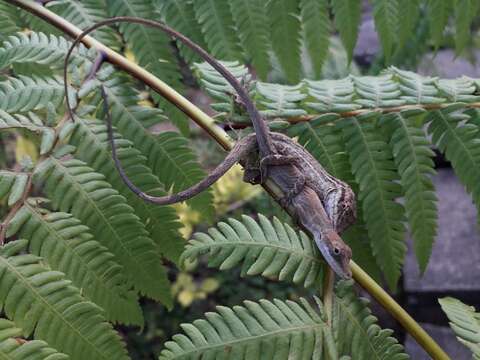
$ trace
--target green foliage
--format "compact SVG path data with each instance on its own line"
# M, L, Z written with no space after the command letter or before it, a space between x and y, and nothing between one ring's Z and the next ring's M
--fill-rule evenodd
M351 61L353 57L353 50L357 40L360 23L361 13L361 2L354 0L332 0L332 9L335 16L335 22L340 34L343 43L347 51L349 61Z
M271 359L275 358L304 359L342 358L369 359L409 359L403 351L403 347L391 336L392 331L381 329L367 307L367 300L358 298L352 290L350 283L341 283L337 287L333 305L333 319L331 325L327 323L322 304L318 298L314 298L315 305L311 305L306 299L302 298L298 301L262 300L258 302L244 301L243 306L236 306L232 308L217 306L216 312L205 313L205 319L196 320L190 324L182 324L184 334L175 335L172 341L167 342L159 359L185 359L225 357L235 359Z
M183 249L184 241L179 235L178 230L180 226L177 220L174 210L169 206L157 206L146 202L137 197L124 183L119 176L110 153L106 125L96 120L79 119L77 126L72 135L70 143L76 146L75 156L84 161L98 172L104 175L106 179L120 194L124 196L145 225L152 238L157 243L158 251L172 261L177 261L180 254ZM146 159L127 139L122 139L117 134L116 143L118 156L122 163L126 173L132 181L149 194L164 195L163 186L147 165Z
M14 64L23 63L21 64L29 63L37 65L46 65L55 68L59 68L63 65L65 57L71 43L64 38L37 32L32 32L27 35L23 33L17 33L8 37L3 43L2 48L0 48L0 68L3 69ZM78 51L73 53L70 60L74 64L80 64L88 60L88 52L82 44L77 47Z
M343 355L348 355L356 359L370 359L374 358L388 360L398 360L409 359L409 356L403 352L403 346L398 343L391 335L393 331L389 329L381 329L377 324L377 319L371 313L368 307L368 300L358 297L347 283L342 283L337 286L333 307L332 326L334 330L334 337L336 342L338 354Z
M196 18L201 27L205 40L208 45L209 49L213 55L221 59L228 60L238 59L240 55L240 50L234 26L233 18L230 12L230 8L228 2L221 0L193 0Z
M349 154L352 171L359 186L358 200L362 207L364 219L371 241L372 250L378 264L384 273L389 286L394 288L400 276L401 267L406 251L406 247L404 243L405 229L403 222L404 218L404 208L395 201L401 196L401 188L397 183L398 177L388 145L376 127L369 113L368 116L348 118L343 125L343 131L346 142L346 148Z
M261 0L230 0L231 9L241 43L258 74L261 79L266 79L270 68L269 52L270 48L270 40L268 24L269 20L267 16L266 10Z
M267 11L271 24L270 26L271 30L270 36L272 41L272 48L279 62L287 80L291 83L295 83L299 81L300 77L301 64L300 51L300 35L301 25L299 15L298 0L283 0L279 1L271 0L267 2ZM291 44L291 46L286 46L286 43Z
M44 213L41 208L36 208L30 205L24 205L16 214L10 223L8 231L8 237L15 234L19 237L28 240L28 251L32 254L44 258L52 269L63 272L72 282L76 287L81 288L84 293L85 297L99 305L105 310L107 319L116 322L139 325L143 325L143 317L135 294L128 290L126 278L122 268L114 259L114 255L94 239L90 233L90 229L68 213Z
M328 9L328 0L301 0L300 4L301 10L301 20L303 29L305 44L308 50L313 67L315 78L321 78L323 65L328 55L330 39L331 27Z
M148 130L153 125L163 120L161 111L158 109L138 106L139 96L132 88L133 84L122 77L114 76L103 82L111 107L113 122L120 134L132 142L134 146L140 150L147 159L147 164L162 183L165 189L172 189L176 192L195 183L204 177L205 173L196 162L194 153L188 146L185 138L177 133L167 132L157 135ZM206 218L213 217L212 195L210 191L206 191L187 201L196 209L203 212Z
M398 24L399 22L399 8L403 6L401 1L393 0L373 0L373 14L375 21L376 30L380 38L384 55L387 61L388 62L391 55L393 46L396 41L397 33L399 28Z
M438 300L442 308L442 309L446 314L450 322L450 326L456 335L458 340L471 350L474 359L476 360L480 359L480 316L471 305L469 306L454 298L447 297Z
M4 41L7 36L20 30L20 26L21 22L16 9L12 6L4 2L0 3L0 27L2 31L0 35L0 41Z
M51 270L42 264L41 258L30 254L20 254L27 244L27 240L18 240L10 243L2 248L0 256L0 278L2 285L2 290L0 294L0 305L6 316L22 329L23 336L28 336L34 333L35 338L43 340L58 350L67 354L72 359L83 359L87 358L102 359L128 359L123 343L119 336L105 320L102 309L83 298L78 289L72 286L63 273Z
M193 4L191 1L175 0L156 0L154 4L156 8L156 13L168 24L173 28L185 35L197 44L206 49L207 47L203 38L200 26L196 21ZM186 59L190 64L193 60L197 61L200 58L192 50L188 49L182 44L178 43L179 48L184 59Z
M126 42L130 49L133 53L138 63L156 75L173 85L178 85L179 75L175 63L171 47L169 45L169 40L166 35L155 29L137 24L119 23L118 27ZM150 19L154 16L154 8L152 3L141 0L107 0L107 10L109 16L131 16Z
M303 81L294 86L249 81L250 92L261 112L266 118L289 120L308 115L312 120L292 126L287 130L294 136L334 175L346 181L355 189L361 210L358 231L365 225L371 245L371 251L355 245L353 238L351 245L368 252L362 254L363 262L373 255L392 288L397 283L405 253L404 237L408 223L414 240L414 247L421 272L426 268L436 233L437 215L436 198L430 176L434 174L431 146L435 145L451 162L459 178L469 191L478 207L480 203L479 142L479 114L468 106L478 101L479 82L466 77L450 80L428 77L391 67L378 77L363 77L351 76L339 80ZM214 76L209 68L202 64L196 67L202 84L218 101L214 107L229 114L229 120L245 121L243 110L231 106L231 90L220 77ZM237 64L227 64L239 78L246 70ZM438 110L424 111L433 106L442 107ZM363 265L375 270L368 262ZM432 141L426 136L432 134Z
M61 0L46 4L49 9L83 29L106 17L124 15L155 19L159 18L191 38L221 60L246 60L252 64L261 79L265 81L278 62L285 76L283 80L292 83L299 81L302 72L307 73L299 60L303 47L308 51L313 71L311 76L320 79L329 49L329 37L337 30L347 51L349 62L353 57L353 53L357 40L362 10L362 2L355 0L292 0L270 1L250 0L242 2L238 0L215 0L201 1L157 0L153 1L135 0L93 0L81 1ZM443 43L445 28L453 17L457 53L463 53L470 40L470 29L477 15L478 0L431 0L423 1L373 0L374 23L388 64L393 54L400 54L406 47L417 25L420 14L428 19L430 36L436 48ZM175 87L181 88L180 71L170 39L159 31L136 24L119 24L118 29L140 64ZM20 30L19 24L27 23L32 30L58 34L51 26L33 16L24 16L20 19L19 12L9 5L2 4L0 20L3 37ZM120 35L111 28L101 28L94 35L107 45L121 49ZM171 107L167 107L168 114L173 116L185 134L187 130L185 120ZM198 59L192 52L179 45L181 55L189 64ZM330 13L333 17L335 29L330 24ZM156 101L161 99L154 95Z
M11 78L4 82L0 83L0 109L10 113L16 113L42 109L50 103L57 107L63 102L64 94L63 84L56 79L50 79L32 78L24 76L19 76L15 78Z
M69 68L72 103L80 115L74 124L65 115L60 69L70 43L44 22L0 1L0 71L0 130L28 131L39 151L39 159L21 172L0 170L0 195L14 219L8 217L7 245L0 250L0 304L8 320L0 319L0 353L6 343L19 358L32 349L49 360L64 358L56 349L75 359L128 359L122 340L108 322L144 326L138 297L145 295L170 306L172 300L162 256L177 263L183 246L177 216L172 207L158 207L141 202L123 184L112 162L97 85L103 84L109 97L120 159L129 177L142 189L155 195L181 190L206 176L184 136L171 132L158 135L153 132L170 119L186 135L189 126L156 96L145 102L149 90L143 84L129 80L110 67L103 67L96 80L82 83L96 54L80 46L75 50ZM353 185L359 200L359 223L345 234L354 251L354 259L376 274L379 266L392 288L399 277L405 251L404 236L408 224L412 232L419 264L423 271L428 262L436 227L436 201L429 175L433 173L432 154L424 128L425 124L434 144L445 154L480 209L479 116L471 104L478 101L480 80L465 78L453 80L430 78L392 68L375 77L349 76L340 80L299 80L304 73L320 78L332 50L330 33L337 30L351 60L357 38L361 12L361 1L292 0L270 1L88 0L82 1L65 0L50 2L45 6L83 29L108 16L127 15L153 19L161 18L222 58L237 61L224 63L245 83L260 110L278 128L287 128L329 171ZM355 296L348 284L341 284L334 295L332 321L328 323L319 300L315 307L303 300L246 302L243 307L218 307L218 312L184 327L186 335L175 336L162 354L164 358L214 356L228 350L230 356L248 359L268 355L312 358L354 356L359 358L402 359L406 356L389 331L380 329L363 301ZM297 233L276 219L271 222L260 214L258 222L246 216L242 222L231 220L194 237L183 256L192 260L207 252L211 265L226 269L241 267L243 275L259 275L318 289L323 266L316 248L304 233ZM457 53L466 48L477 5L473 0L430 1L425 9L419 0L400 7L401 1L373 1L375 25L387 59L405 47L419 17L431 13L430 30L436 47L442 45L443 31L454 14ZM128 51L140 65L175 87L182 88L181 74L187 74L183 59L189 65L199 59L159 31L132 23L95 31L93 36L115 49ZM233 100L231 86L201 63L195 66L201 83L218 102L213 105L232 121L246 121L244 110ZM213 218L212 194L207 191L187 203L207 218ZM247 60L263 81L283 71L283 85L252 81L246 67L238 63ZM14 340L19 333L36 339L25 343ZM311 120L289 127L287 120ZM301 53L309 53L310 62L301 63Z
M26 187L28 180L28 174L11 172L2 170L0 173L0 200L8 195L7 205L11 206L21 199Z
M420 8L421 0L409 0L411 1L397 2L402 6L398 6L398 12L397 14L401 21L398 21L398 39L399 47L402 48L406 45L408 41L411 41L413 36L414 36L421 9Z
M319 252L312 241L302 232L298 234L289 226L281 223L276 217L271 223L265 216L259 214L259 222L254 221L251 217L243 216L242 222L232 219L228 219L228 224L223 222L219 223L216 228L209 229L209 234L197 233L189 242L182 256L183 259L194 259L203 254L208 254L209 260L209 266L217 267L221 270L229 270L242 264L242 276L249 275L261 275L270 279L277 279L281 281L290 281L296 284L302 284L306 287L313 286L317 288L321 286L323 262L319 256Z
M434 187L429 175L435 175L433 159L434 154L426 137L424 132L419 128L423 122L421 118L421 112L413 110L386 115L381 118L381 122L389 130L390 145L393 150L395 164L401 177L400 182L403 188L405 196L405 205L407 217L414 241L414 248L421 272L425 271L431 252L437 229L437 198L434 192Z
M431 36L436 48L438 48L440 44L443 37L443 32L445 27L446 27L454 0L447 0L443 1L429 0L428 2L429 12L430 16L428 17L430 24L430 30Z
M116 260L125 267L129 280L129 284L133 285L139 292L161 301L170 306L171 302L167 279L154 243L149 237L144 225L134 213L133 209L126 203L125 198L119 195L105 179L103 175L97 173L80 160L74 159L65 160L51 155L37 168L35 176L40 180L45 182L44 186L45 192L52 200L53 207L64 212L71 213L91 229L94 236L115 255Z
M465 124L463 122L469 119L468 115L461 113L461 105L452 105L442 110L429 113L430 124L427 131L432 135L432 140L445 155L451 163L459 178L466 187L467 191L472 194L473 199L478 209L480 206L480 184L478 180L480 173L480 142L477 140L480 133L479 125L469 122Z
M50 347L43 341L39 340L27 341L20 338L22 334L22 330L16 326L12 322L2 318L0 318L0 356L5 359L24 360L28 360L34 358L41 360L62 360L70 358L65 354L60 353Z
M480 2L473 0L456 0L455 9L455 39L456 51L459 55L465 48L467 44L471 37L471 32L470 28L473 21L475 17L478 13Z
M165 344L166 349L162 351L159 359L186 359L228 357L234 359L243 359L247 360L271 358L299 358L320 359L324 340L324 333L330 332L317 309L311 306L305 299L301 299L299 303L288 301L282 301L277 299L270 301L264 299L257 302L245 301L243 306L236 306L232 309L218 305L216 311L205 314L206 318L197 320L191 324L182 324L185 335L176 335L173 340Z
M60 0L47 5L49 9L80 28L84 29L93 25L97 22L107 17L107 10L105 6L105 1L93 0L72 1ZM95 33L96 38L106 45L116 48L120 45L118 36L110 29L105 27L97 30Z

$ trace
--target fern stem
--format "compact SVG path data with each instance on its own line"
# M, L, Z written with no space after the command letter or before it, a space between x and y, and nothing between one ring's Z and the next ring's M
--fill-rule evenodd
M341 118L356 117L365 114L375 112L382 114L399 113L406 110L427 110L425 111L441 110L449 107L454 104L458 104L460 102L446 102L439 104L427 104L405 105L393 107L381 107L377 108L361 109L350 111L335 113ZM282 117L281 119L291 124L293 124L311 121L319 117L328 113L333 113L328 111L319 113L287 117ZM247 128L251 127L251 122L246 122L237 121L229 124L224 128L234 130ZM480 102L474 102L470 103L462 103L464 109L469 109L480 108ZM278 119L278 116L274 117Z
M146 84L175 105L186 114L209 134L226 150L232 149L233 144L232 140L224 130L215 124L214 120L165 83L147 71L101 43L90 36L86 36L81 40L86 47L93 47L105 53L107 61L125 71ZM352 261L351 266L354 279L398 320L426 351L435 359L450 359L445 353L425 331L412 319L408 313L404 310L365 272L356 264ZM66 20L45 8L41 4L28 0L3 0L20 7L43 19L63 32L73 37L77 37L82 31ZM264 188L269 194L276 199L282 198L282 193L274 183L268 180ZM435 105L438 109L441 105ZM353 116L352 112L347 116ZM400 110L389 110L391 112Z
M377 300L404 328L424 349L434 360L449 360L450 358L439 346L411 316L380 286L359 266L352 260L350 264L355 281Z
M333 299L335 274L331 268L327 266L326 269L326 273L324 277L323 292L323 297L324 311L326 316L326 320L329 327L331 325L333 306Z

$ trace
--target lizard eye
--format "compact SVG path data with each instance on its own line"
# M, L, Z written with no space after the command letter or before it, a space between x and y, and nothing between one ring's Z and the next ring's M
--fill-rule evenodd
M340 255L340 249L338 247L334 247L333 249L333 253L336 255Z

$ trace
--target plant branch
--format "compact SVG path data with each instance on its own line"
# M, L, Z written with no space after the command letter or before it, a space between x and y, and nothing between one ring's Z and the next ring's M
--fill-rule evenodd
M334 288L335 274L331 268L327 266L326 273L324 277L323 292L322 290L324 310L326 315L326 320L329 327L331 327L332 323L333 300L334 292Z
M391 107L382 107L356 110L352 111L334 113L341 118L345 118L359 116L363 114L374 112L381 114L386 114L405 111L406 110L425 110L427 111L444 109L454 104L458 104L458 102L446 102L448 103L434 104L428 104L406 105ZM326 111L328 112L288 117L275 117L276 119L280 118L285 121L291 124L294 124L311 121L323 115L333 113ZM232 130L243 129L251 127L251 122L237 121L224 126L225 131ZM471 103L464 103L463 107L467 109L480 108L480 102L475 102Z
M141 67L89 36L82 38L82 43L88 47L92 47L105 54L105 59L109 62L143 82L175 105L208 133L216 141L225 149L229 151L233 146L233 141L223 129L215 124L214 120L165 83ZM437 359L448 359L448 357L429 335L371 278L356 264L351 260L351 266L354 279L385 307L405 328L430 355ZM76 37L81 34L82 30L32 0L3 0L20 7L43 19L71 37ZM273 182L267 181L264 187L269 194L277 200L282 197L282 193Z
M432 358L436 360L449 360L450 358L430 336L425 331L391 296L387 293L360 267L352 261L351 266L354 280L379 302L408 332L417 341L419 345L423 347Z

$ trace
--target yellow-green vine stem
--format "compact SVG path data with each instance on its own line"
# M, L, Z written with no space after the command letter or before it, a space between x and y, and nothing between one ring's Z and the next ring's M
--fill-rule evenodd
M350 265L353 273L354 280L371 295L389 312L428 353L434 360L450 360L449 356L440 347L410 315L387 293L359 266L355 262L351 261Z
M130 74L147 85L174 104L208 133L225 149L229 150L233 145L232 140L224 130L215 124L214 120L180 94L152 74L101 43L90 36L86 36L81 40L85 46L95 48L105 53L107 61ZM443 360L449 358L433 339L372 279L356 264L352 261L351 266L354 279L397 319L404 327L430 355L435 359ZM18 6L30 12L46 21L72 37L77 37L83 31L56 14L50 11L40 4L29 0L2 0ZM267 182L265 188L274 198L280 198L282 194L272 182Z

